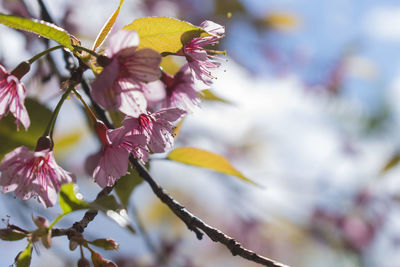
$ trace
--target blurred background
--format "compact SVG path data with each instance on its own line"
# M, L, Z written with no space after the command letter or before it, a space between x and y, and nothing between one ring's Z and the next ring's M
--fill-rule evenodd
M262 185L258 187L233 177L165 160L159 155L151 162L150 169L154 177L175 198L207 223L218 228L256 252L291 266L382 266L393 267L400 266L400 211L399 206L400 116L400 52L400 2L392 0L341 0L331 1L309 0L126 0L114 28L118 30L136 18L147 16L166 16L180 18L197 25L207 19L226 26L226 36L219 45L219 49L228 51L222 67L214 73L217 78L210 89L221 99L214 101L204 101L201 108L185 119L175 146L193 146L218 153L230 159L234 166L251 179ZM87 239L110 237L120 244L119 252L100 251L104 257L111 259L121 266L257 266L238 257L233 257L225 247L214 243L206 237L200 242L153 194L144 182L135 188L127 212L135 228L142 227L143 233L134 235L118 226L122 218L112 220L101 213L85 232ZM56 157L60 164L77 175L80 193L90 202L100 189L83 170L86 156L99 150L99 144L92 134L79 104L71 99L62 109L56 127ZM116 8L119 1L101 0L82 0L78 1L48 0L47 5L57 24L65 28L90 47L103 24ZM43 41L30 34L18 32L0 25L0 63L10 69L44 49ZM35 200L23 202L10 195L0 195L0 214L5 228L7 221L33 230L32 216L43 215L51 222L61 212L58 206L45 211ZM24 79L29 95L52 108L57 102L59 94L59 81L44 60ZM53 247L48 250L38 245L31 266L75 266L80 251L69 252L66 237L53 238ZM37 1L0 0L2 13L40 18L40 10ZM6 242L0 243L0 266L9 266L18 252L25 248L26 241ZM74 212L63 219L57 226L66 228L82 216L83 212ZM53 55L62 75L67 75L61 52Z

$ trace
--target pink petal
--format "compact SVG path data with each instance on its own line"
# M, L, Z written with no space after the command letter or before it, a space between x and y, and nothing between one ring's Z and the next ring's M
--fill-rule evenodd
M30 120L26 109L24 103L26 92L23 84L14 76L6 72L2 66L0 69L0 118L1 118L10 111L16 119L17 130L19 128L19 124L22 123L27 131L30 124Z
M163 127L163 125L156 123L155 125L154 123L153 133L151 137L148 145L150 150L155 153L162 153L168 150L172 147L173 143L173 138L172 133L168 130L171 130Z
M111 57L115 55L120 51L127 48L131 47L135 49L136 49L139 44L139 38L138 34L134 31L121 30L110 36L107 47L105 53L106 51L107 56Z
M116 90L115 88L118 75L119 67L118 59L113 59L110 64L106 66L100 74L92 84L92 96L95 101L105 109L115 109L119 107L120 103L119 95L115 92Z
M106 133L113 146L121 144L124 140L126 135L129 131L123 126L116 129L111 129L107 130L107 133Z
M151 82L143 86L143 93L147 101L149 109L150 108L152 108L165 99L167 95L166 96L166 91L164 86L162 82L158 80L158 81Z
M134 134L126 136L126 140L131 143L133 144L133 146L143 145L144 147L147 143L147 139L145 135L141 134Z
M88 175L93 175L93 173L95 169L98 165L100 161L102 155L101 151L100 151L96 153L88 156L86 159L85 164L85 170Z
M111 146L106 148L100 161L98 166L94 170L93 176L95 180L101 187L112 186L115 182L119 178L127 173L128 169L128 161L129 153L126 149L118 147L113 147Z
M121 90L120 98L121 102L118 109L125 114L134 117L136 117L145 112L147 108L147 102L142 92L137 90L137 85L124 81L120 81L119 83Z
M26 200L34 196L38 197L38 201L47 207L54 205L57 199L57 194L62 184L75 181L75 177L61 168L56 162L54 158L53 152L48 149L37 152L31 152L25 147L19 147L5 156L4 160L0 164L1 175L0 178L0 184L3 186L2 191L3 193L13 191L17 197Z
M142 82L151 82L159 79L161 75L160 71L159 66L161 62L161 55L157 52L151 49L146 48L135 51L131 49L126 49L120 52L120 59L123 65L127 70L129 74L132 78Z
M173 82L171 86L167 88L168 92L167 96L162 104L164 108L174 107L178 107L183 109L187 111L192 111L199 106L200 102L200 98L196 90L193 77L187 63L177 72L173 78Z
M219 37L224 35L225 34L225 30L224 26L222 26L214 22L207 20L203 22L202 22L199 27L203 29L210 34Z
M125 127L131 131L131 130L135 129L139 129L139 125L140 126L138 118L134 117L128 117L128 116L122 121L124 122L122 122Z
M169 108L167 109L162 109L159 111L154 113L153 115L156 121L160 120L164 120L168 122L172 123L176 121L181 118L187 112L179 108Z

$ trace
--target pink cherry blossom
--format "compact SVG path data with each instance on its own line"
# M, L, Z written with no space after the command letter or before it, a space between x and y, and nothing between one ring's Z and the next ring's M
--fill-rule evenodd
M111 129L106 130L105 134L99 135L103 143L102 149L98 154L91 156L91 164L95 163L95 167L93 171L93 179L102 187L113 186L117 179L127 174L129 161L128 161L130 153L140 160L147 161L148 157L148 153L145 148L146 144L146 137L142 134L132 134L127 131L125 127L121 127L115 130Z
M194 80L192 75L189 69L187 63L173 76L170 75L164 72L162 74L161 81L165 84L166 92L166 96L163 102L163 107L179 107L187 111L193 111L200 103L200 99L198 94L195 88Z
M173 134L173 123L182 117L186 112L179 108L169 108L167 109L162 109L156 112L149 114L142 114L137 118L130 117L126 117L123 123L126 128L131 130L133 134L134 133L140 133L144 134L147 138L148 144L148 148L153 152L157 153L161 153L166 151L171 148L172 148L174 139Z
M14 191L15 195L21 199L26 200L32 197L37 197L37 200L46 207L53 206L56 202L58 193L62 184L74 182L75 180L75 176L61 168L56 162L52 150L48 149L32 152L25 146L21 146L6 155L0 164L0 170L1 174L0 179L0 184L2 187L2 192L6 193Z
M137 116L146 110L147 105L146 100L142 92L144 83L158 80L161 74L159 67L161 60L160 54L151 49L137 49L139 42L138 34L134 31L122 30L110 37L109 43L105 51L106 56L110 58L103 70L92 84L92 95L95 101L105 109L119 110L124 113L131 116Z
M13 114L16 119L17 130L18 129L20 122L27 130L30 124L30 120L26 109L24 103L26 92L25 88L22 82L18 78L11 74L7 72L5 68L0 65L0 119L9 112Z
M214 60L218 58L215 54L223 52L218 51L210 50L204 47L213 46L224 36L225 31L224 27L220 25L210 21L205 21L199 26L204 30L211 36L196 37L184 45L183 50L177 53L186 57L189 67L196 77L199 80L203 82L208 85L211 84L211 80L213 77L211 74L210 69L214 69L219 67L221 63Z

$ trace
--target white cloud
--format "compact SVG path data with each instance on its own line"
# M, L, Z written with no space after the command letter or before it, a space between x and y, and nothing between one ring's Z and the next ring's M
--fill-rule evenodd
M400 7L385 6L373 9L367 14L364 20L364 26L367 34L371 37L385 40L386 41L400 41Z

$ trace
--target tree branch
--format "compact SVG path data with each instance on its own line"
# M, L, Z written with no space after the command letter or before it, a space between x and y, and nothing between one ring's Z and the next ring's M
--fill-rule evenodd
M237 255L248 260L270 267L282 267L287 266L280 263L262 256L261 256L254 252L245 248L233 238L225 234L219 230L210 226L191 213L183 206L175 200L159 185L156 182L151 176L143 165L131 155L130 158L130 162L136 169L140 175L150 186L152 190L162 202L168 206L172 212L182 220L190 230L194 232L199 240L201 240L203 236L202 230L212 241L224 244L231 252L233 256Z
M130 154L130 162L137 170L140 175L150 186L153 191L161 201L169 207L171 211L181 219L190 230L194 232L200 241L203 237L203 231L212 241L221 243L226 246L231 252L233 256L237 255L250 261L270 267L283 267L287 266L280 263L262 256L252 251L245 248L233 238L225 234L219 230L210 226L191 213L183 206L169 195L151 176L145 167L136 159ZM98 215L98 210L88 210L80 221L74 223L72 227L64 229L52 229L52 237L66 235L69 237L77 232L83 233L88 224ZM104 110L95 103L91 97L90 92L90 87L86 80L81 80L82 87L89 98L96 112L104 123L110 128L113 128L111 123L108 119ZM64 50L64 58L67 68L70 72L72 76L76 67L72 54ZM41 10L42 18L50 22L54 22L53 21L42 0L38 0ZM105 188L97 195L96 200L111 193L115 185L114 186Z

